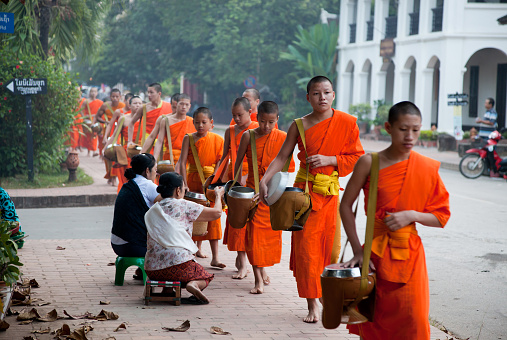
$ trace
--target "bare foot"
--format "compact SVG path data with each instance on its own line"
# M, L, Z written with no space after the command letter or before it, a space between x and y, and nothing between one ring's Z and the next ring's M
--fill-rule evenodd
M95 157L99 156L99 153L93 153L93 157Z
M223 268L222 269L226 267L226 265L218 261L211 261L210 265L213 267L219 268Z
M270 278L269 276L265 276L267 277L263 278L263 281L264 285L269 285L270 283Z
M206 303L209 303L209 301L205 295L204 295L195 282L189 282L186 287L186 290L193 295L198 299Z
M308 315L303 319L304 322L309 323L314 323L318 322L320 317L318 304L317 299L313 299L307 298L308 311Z
M248 276L247 272L248 274L247 270L243 269L244 270L239 270L238 273L232 276L233 279L243 279L247 277Z
M263 289L259 288L253 288L250 292L250 294L263 294Z
M197 257L202 258L206 258L209 257L200 250L198 250L196 254Z

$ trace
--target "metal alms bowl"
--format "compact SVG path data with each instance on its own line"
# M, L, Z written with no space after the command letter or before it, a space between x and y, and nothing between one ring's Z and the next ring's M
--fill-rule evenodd
M108 159L108 160L115 161L117 160L115 149L116 146L122 146L119 144L110 144L105 148L104 153L104 157Z
M232 185L234 181L232 180L231 180L226 183L225 182L224 191L224 200L226 204L227 202L227 195L232 186ZM234 187L241 186L240 184L236 182L234 185Z
M97 122L97 123L92 124L91 127L92 131L98 134L100 134L102 131L102 126L101 124Z
M289 176L289 172L276 172L270 180L267 185L268 189L268 195L265 200L268 205L274 204L282 195L286 188L288 182Z
M246 187L234 187L230 189L228 193L230 197L248 199L250 199L254 197L255 193L254 189Z
M329 277L346 278L350 278L361 277L361 270L359 267L349 268L341 268L340 265L342 264L333 264L326 266L322 274L322 277Z
M187 198L190 198L196 200L206 201L206 196L204 194L192 192L191 191L187 191L185 194L186 199Z

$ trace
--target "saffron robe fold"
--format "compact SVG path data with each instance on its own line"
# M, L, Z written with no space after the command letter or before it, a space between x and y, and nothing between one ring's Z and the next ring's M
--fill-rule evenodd
M181 152L182 145L183 139L186 134L196 132L196 130L194 126L192 117L186 116L186 119L171 125L170 126L170 130L172 146L174 162L174 166L178 162ZM163 160L170 160L170 157L167 140L166 138L164 141L164 149ZM161 125L164 129L166 127Z
M226 218L226 230L225 228L223 243L227 245L229 251L246 251L246 228L237 229L230 226ZM235 125L230 125L230 131L231 135L229 147L230 151L229 178L231 179L234 177L232 173L237 156L237 152L241 139L243 133L249 129L253 129L259 126L257 122L252 122L248 127L237 134L235 132ZM245 176L248 172L248 163L246 159L243 163L242 175Z
M118 173L114 169L115 162L108 161L107 159L104 159L104 162L106 170L106 175L103 177L106 179L113 177L117 177ZM111 107L111 111L109 108L110 106L105 110L105 114L110 125L111 124L116 124L116 122L111 122L112 116L115 111L119 109L123 114L123 109L126 105L122 102L119 102L117 106ZM114 136L113 135L115 128L114 125L111 129L108 137ZM99 146L99 150L101 154L104 146L100 140ZM103 127L102 133L105 133L105 123ZM113 142L118 144L118 140Z
M170 103L163 101L158 105L160 106L155 109L146 112L146 132L145 137L149 136L156 124L157 119L162 115L167 115L172 113L172 109ZM142 123L140 126L141 130L141 134L142 132ZM136 137L136 133L133 137L134 138ZM140 140L142 140L142 136L141 135Z
M297 283L299 296L303 298L320 298L322 294L320 276L326 266L330 264L333 244L335 237L335 231L340 232L341 225L337 219L337 211L340 198L336 195L323 195L313 191L313 184L309 181L309 186L312 203L312 210L302 231L292 232L292 242L290 262L290 266ZM316 155L335 156L337 160L337 166L327 166L309 169L310 173L314 175L318 174L331 175L333 171L338 171L340 178L351 173L357 160L364 152L359 139L359 130L356 122L356 118L348 114L333 109L333 116L305 130L306 145L308 156ZM300 136L297 137L299 151L298 156L301 168L306 168L306 155ZM293 186L305 189L305 182L296 182Z
M82 144L81 146L86 148L91 151L97 151L97 147L98 141L97 135L86 128L83 129L84 133L84 138L82 138ZM96 99L87 104L84 103L83 115L83 119L90 119L90 114L92 118L92 121L98 111L103 104L103 100ZM89 106L89 111L87 110Z
M128 181L124 175L125 170L130 166L131 159L127 157L128 164L125 166L120 166L118 163L112 170L116 175L118 179L118 183L117 192L120 192L122 185ZM120 133L120 137L119 138L118 143L122 143L123 146L126 152L127 151L128 137L128 128L126 124L124 124ZM139 124L138 120L134 125L134 139L137 135L137 132ZM124 116L131 115L131 111L127 111Z
M254 266L263 267L272 266L280 262L282 251L282 231L275 231L271 228L270 217L270 210L268 206L260 202L252 220L248 222L246 229L246 251L249 262ZM246 186L251 188L255 188L255 184L253 172L253 165L258 168L260 182L270 163L275 159L283 144L286 138L286 133L277 129L273 129L269 134L256 139L257 160L257 164L253 164L251 144L247 146L246 156L248 163L248 176ZM289 172L294 172L295 168L294 160L292 158L289 167Z
M423 246L414 223L391 233L383 220L390 212L412 210L435 215L444 228L450 216L449 203L449 195L438 173L439 162L411 151L409 159L380 170L379 175L377 202L375 217L376 219L371 259L375 266L377 275L376 300L374 322L348 326L350 332L361 336L365 339L430 339L429 310L429 285ZM369 177L364 187L366 210L369 190Z
M76 110L76 113L74 117L73 125L71 126L71 130L69 133L69 142L71 147L75 149L76 148L80 146L80 142L81 136L83 132L82 124L83 120L82 116L83 110L83 105L86 99L85 98L81 98L81 99Z
M199 160L203 170L205 179L213 174L214 168L222 156L224 139L216 133L208 132L206 136L199 139L195 144ZM189 169L187 172L187 184L190 192L203 193L203 185L196 167L196 164L190 146L187 158L187 162ZM195 241L212 240L218 240L222 238L221 220L220 218L216 220L208 222L208 233L203 236L194 236L191 238ZM210 205L213 207L214 203Z

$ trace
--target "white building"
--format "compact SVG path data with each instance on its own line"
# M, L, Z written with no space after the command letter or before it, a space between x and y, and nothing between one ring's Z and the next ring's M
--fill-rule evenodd
M499 19L507 14L507 0L359 0L342 0L340 11L340 34L338 48L337 108L347 111L350 104L369 103L373 106L375 100L381 99L394 103L405 100L413 101L422 111L424 131L436 123L439 131L453 132L453 107L448 105L448 94L459 93L469 94L469 105L463 107L462 120L464 127L475 126L475 118L484 114L484 102L487 97L493 97L496 101L495 107L499 115L498 124L504 128L507 96L507 25L501 25ZM381 40L387 49L387 57L380 57ZM392 46L394 41L394 51L388 51Z

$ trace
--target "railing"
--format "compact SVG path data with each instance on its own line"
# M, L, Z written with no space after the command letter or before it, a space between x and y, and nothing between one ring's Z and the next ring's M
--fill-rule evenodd
M443 7L432 8L433 15L432 26L432 32L437 32L442 31L443 17Z
M356 25L355 23L353 24L349 24L350 30L349 43L355 43L356 41Z
M419 12L409 13L410 19L410 24L409 35L417 35L419 31Z
M372 41L373 39L373 35L374 21L372 20L368 21L367 22L367 26L366 41Z
M395 38L397 35L397 16L390 16L385 18L386 22L385 38Z

